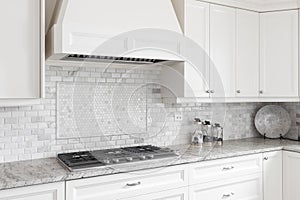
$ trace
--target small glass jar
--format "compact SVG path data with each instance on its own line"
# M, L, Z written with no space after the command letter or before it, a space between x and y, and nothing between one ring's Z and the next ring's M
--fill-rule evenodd
M197 122L197 127L192 136L192 144L195 145L202 145L203 143L203 129L202 122L199 120L195 120L196 124Z

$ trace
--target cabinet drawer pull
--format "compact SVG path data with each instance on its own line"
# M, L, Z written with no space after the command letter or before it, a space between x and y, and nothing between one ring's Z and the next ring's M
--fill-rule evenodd
M133 187L133 186L137 186L141 184L141 182L138 182L134 183L127 183L126 186Z
M226 171L234 169L234 166L229 166L231 167L223 167L222 171Z
M235 194L233 193L229 193L231 194L223 194L222 199L226 199L229 198Z

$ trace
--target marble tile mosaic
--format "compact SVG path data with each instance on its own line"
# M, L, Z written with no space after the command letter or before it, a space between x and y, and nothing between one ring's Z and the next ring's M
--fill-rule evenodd
M141 88L137 85L131 84L127 85L121 84L111 84L103 83L99 84L93 83L89 84L85 83L66 83L62 82L58 84L57 111L57 134L58 138L76 138L96 136L109 136L126 134L131 135L141 134L146 132L146 87Z

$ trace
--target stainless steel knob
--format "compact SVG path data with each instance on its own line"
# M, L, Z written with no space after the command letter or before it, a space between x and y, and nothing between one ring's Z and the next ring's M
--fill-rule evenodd
M126 160L130 162L134 159L131 157L127 157Z
M106 159L102 161L102 162L106 164L110 164L110 160Z
M144 155L140 155L139 158L141 160L145 160L146 158L146 156Z
M204 91L207 93L210 93L210 91L208 90Z
M239 94L242 92L239 90L235 91Z
M264 157L264 160L268 160L269 158L268 157Z
M213 90L211 90L210 93L215 93L215 91Z
M147 156L148 159L153 159L154 157L154 155L150 154L148 155Z
M261 90L258 92L261 94L263 94L263 91Z

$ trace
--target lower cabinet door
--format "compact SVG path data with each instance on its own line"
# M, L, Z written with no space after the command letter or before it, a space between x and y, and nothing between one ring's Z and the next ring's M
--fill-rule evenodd
M300 187L300 153L293 152L283 151L283 200L299 200L300 198L299 185Z
M282 169L283 171L282 164L282 151L277 151L273 152L268 152L263 154L263 174L264 196L264 200L282 200L282 186L283 188L282 181L283 181L282 174Z
M0 191L0 200L64 200L65 197L64 182L60 182L58 183L46 184L34 186L24 187L13 189L4 190Z
M186 187L182 188L180 188L171 190L154 193L140 196L123 199L118 199L121 200L188 200L188 188Z
M195 185L189 188L189 200L222 200L226 199L231 200L263 200L262 189L262 174L258 172L258 174L243 176L234 179L230 179L223 181L210 182L210 183Z

